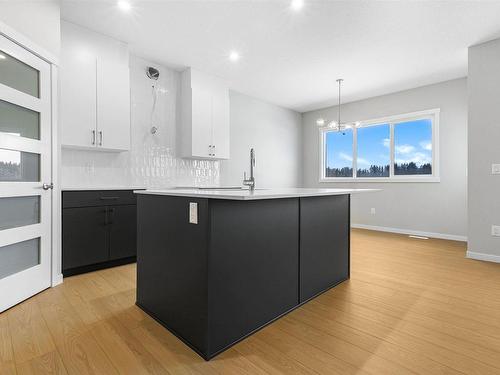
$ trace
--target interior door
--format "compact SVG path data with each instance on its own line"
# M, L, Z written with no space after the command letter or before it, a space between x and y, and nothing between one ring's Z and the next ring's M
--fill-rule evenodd
M0 35L0 297L0 312L16 304L50 286L51 278L51 192L50 188L51 174L51 114L50 65L8 39ZM42 187L42 183L47 183L45 191Z

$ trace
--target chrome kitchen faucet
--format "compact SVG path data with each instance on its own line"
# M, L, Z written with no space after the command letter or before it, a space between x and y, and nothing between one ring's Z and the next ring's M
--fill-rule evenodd
M253 148L251 148L250 153L250 177L251 178L247 179L246 172L244 172L244 176L243 185L248 186L250 191L254 191L255 189L255 179L254 175L255 159L255 152Z

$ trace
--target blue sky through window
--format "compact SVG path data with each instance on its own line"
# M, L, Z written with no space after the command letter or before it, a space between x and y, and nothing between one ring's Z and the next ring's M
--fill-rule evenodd
M416 120L398 123L394 125L395 164L400 165L414 163L419 169L426 165L429 166L432 164L432 119L420 119ZM431 174L431 168L426 168L426 170L422 170L420 174ZM414 174L412 173L406 173L396 170L395 174Z
M382 124L380 125L358 128L357 131L357 164L358 176L363 177L385 177L389 176L390 155L390 128L389 124Z
M336 173L333 175L329 176L327 171L327 177L352 177L353 135L352 129L347 129L343 132L332 131L326 133L326 169L332 169L341 170L344 168L349 168L352 170L348 171L344 170L342 174Z

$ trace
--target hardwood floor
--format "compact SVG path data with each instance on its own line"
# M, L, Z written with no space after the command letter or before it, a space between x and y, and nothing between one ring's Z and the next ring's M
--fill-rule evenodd
M202 359L166 330L135 306L135 264L67 278L62 285L45 291L0 315L0 374L289 374L482 374L500 374L500 265L465 259L465 244L451 241L411 239L405 236L360 230L352 230L351 279L315 299L208 362Z

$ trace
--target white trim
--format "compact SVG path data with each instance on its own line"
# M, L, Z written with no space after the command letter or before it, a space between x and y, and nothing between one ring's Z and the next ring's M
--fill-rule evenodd
M467 236L448 234L422 231L405 229L401 228L397 228L385 227L353 223L350 228L355 228L362 229L385 232L401 234L421 236L424 237L435 238L449 240L465 242L467 241Z
M337 177L321 178L319 182L324 183L440 183L440 177L428 177L424 176L420 177L414 176L400 177L396 177L391 178L387 177L359 177L355 178L347 177Z
M496 263L500 263L500 256L496 255L489 254L476 252L468 251L466 253L466 257L470 259L478 260L483 261L487 261Z
M357 126L352 128L353 134L353 161L352 165L353 169L353 177L325 177L326 156L325 141L325 134L331 131L336 131L326 127L319 128L319 176L318 182L323 183L348 182L354 183L361 182L382 182L387 183L398 182L402 183L413 182L440 183L439 154L439 120L440 108L426 110L389 116L357 122ZM432 175L420 175L398 176L394 174L394 159L395 155L394 136L394 124L403 121L412 121L420 119L427 119L432 116ZM371 126L382 125L383 124L389 124L390 128L390 172L388 177L357 177L357 132L359 128Z
M41 47L37 44L33 42L23 34L17 31L6 24L0 21L0 35L2 35L9 39L13 42L20 46L29 51L40 58L48 62L56 65L59 63L59 59L54 55L45 49Z
M63 275L61 272L60 274L54 275L52 275L51 287L54 287L63 283Z
M59 135L58 108L58 69L56 65L51 65L51 110L52 128L51 153L52 175L51 181L54 186L52 193L52 246L51 269L51 286L59 285L63 282L62 269L62 248L61 244L62 230L62 223L61 190L60 183L60 147L58 133Z

